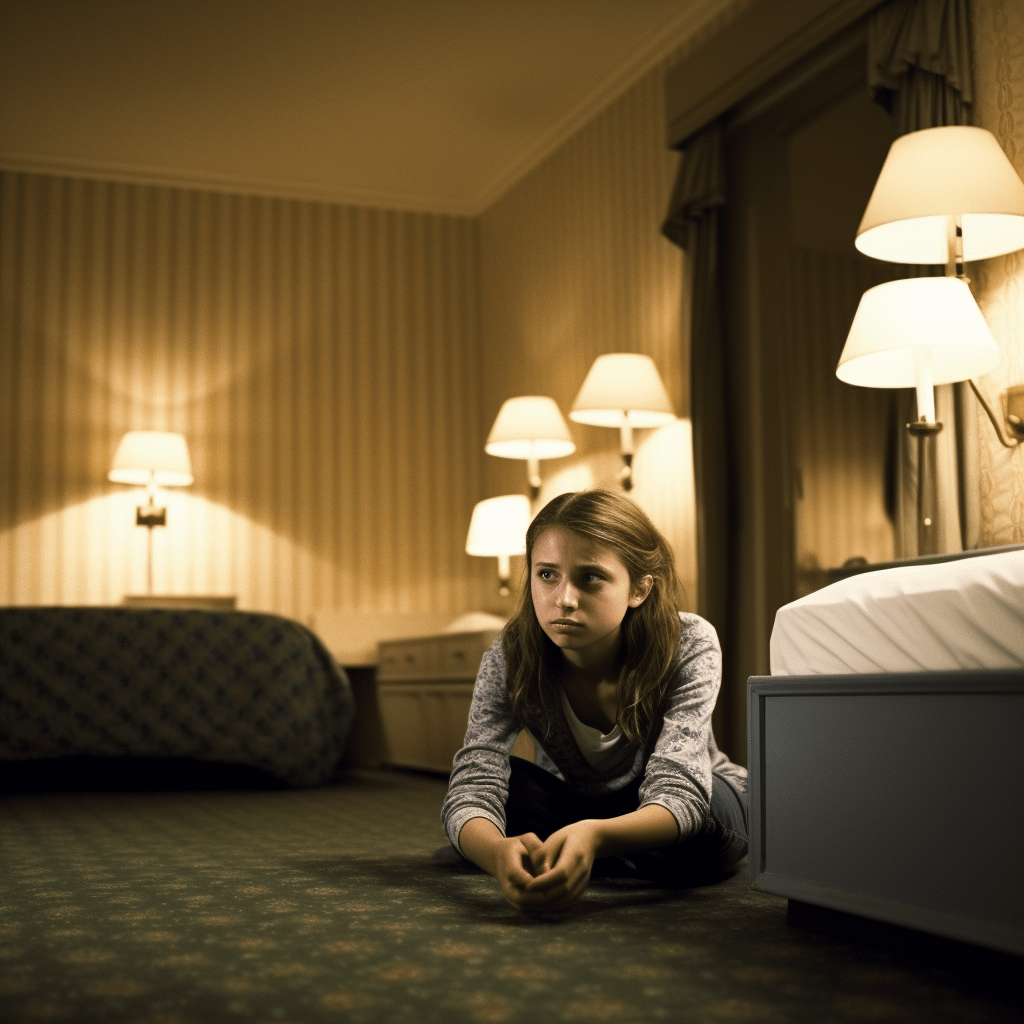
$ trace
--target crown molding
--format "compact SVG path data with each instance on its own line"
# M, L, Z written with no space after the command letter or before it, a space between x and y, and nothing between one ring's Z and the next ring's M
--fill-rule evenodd
M0 152L0 170L101 181L114 183L199 191L336 205L341 205L456 217L473 217L478 212L464 204L449 203L431 196L372 190L350 189L328 189L321 186L299 182L219 175L199 175L171 169L73 159L54 159L25 154Z

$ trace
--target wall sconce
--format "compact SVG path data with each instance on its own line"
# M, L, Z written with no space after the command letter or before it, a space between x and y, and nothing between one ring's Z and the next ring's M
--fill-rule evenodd
M633 428L657 428L672 422L677 418L653 360L647 355L618 353L599 356L592 366L576 398L568 417L574 421L597 426L618 427L621 433L621 448L624 464L619 478L625 490L632 489Z
M526 460L531 500L536 500L540 490L539 460L567 456L576 450L566 423L555 401L544 396L522 396L509 399L503 403L485 444L485 452L493 456Z
M161 486L189 486L194 482L186 439L183 435L176 433L149 431L132 431L125 434L118 446L108 478L111 482L147 487L147 506L137 506L136 525L147 526L147 592L152 594L152 527L166 525L166 508L156 505L156 487Z
M474 556L499 557L499 594L506 598L510 592L510 555L526 553L526 534L531 518L529 501L525 495L517 494L489 498L477 503L473 511L466 544L467 553Z
M918 420L906 426L918 441L918 555L937 553L935 462L934 438L943 427L935 421L934 385L959 381L991 371L1000 361L998 346L965 281L954 277L926 277L893 281L871 288L862 296L836 371L837 377L848 384L884 388L916 387Z
M893 142L865 211L854 242L858 250L872 257L889 261L918 264L945 264L947 277L963 277L963 262L993 257L1024 248L1024 185L993 135L985 129L962 126L945 126L909 133ZM1018 388L1012 388L1007 396L1003 427L972 379L970 383L1004 446L1013 447L1024 439L1023 410L1018 411ZM1019 439L1009 443L1003 434L1007 426Z

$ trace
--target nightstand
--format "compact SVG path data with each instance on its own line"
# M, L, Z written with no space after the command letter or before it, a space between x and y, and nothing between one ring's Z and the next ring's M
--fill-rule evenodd
M380 642L377 672L377 694L381 720L388 749L388 762L395 766L450 773L454 755L463 744L475 678L483 656L498 635L497 628L477 632L444 634L435 636Z

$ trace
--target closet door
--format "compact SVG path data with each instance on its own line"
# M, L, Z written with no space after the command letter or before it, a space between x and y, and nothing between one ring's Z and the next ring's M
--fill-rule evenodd
M888 438L892 435L893 392L845 386L835 376L835 368L861 294L870 286L903 274L901 266L866 259L853 247L856 229L894 134L890 117L867 95L864 38L853 31L823 54L819 53L734 110L727 131L728 196L723 243L724 314L735 497L732 526L736 571L731 583L730 636L725 668L731 745L746 737L746 679L769 671L769 641L776 608L826 583L827 571L851 559L882 561L893 558Z

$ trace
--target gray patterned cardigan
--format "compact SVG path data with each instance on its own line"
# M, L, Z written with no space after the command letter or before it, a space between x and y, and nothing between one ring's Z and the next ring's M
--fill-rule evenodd
M711 716L721 682L721 653L715 628L697 615L680 612L682 627L674 677L661 724L643 747L636 747L634 759L612 776L599 773L585 760L573 737L558 699L546 706L527 708L524 724L536 740L536 762L584 794L595 795L616 791L641 777L640 805L657 804L666 808L677 821L680 843L701 831L708 824L712 771L726 777L739 791L746 792L746 769L732 763L718 750L711 728ZM441 817L449 839L456 848L462 827L475 816L489 819L504 833L509 774L509 753L520 728L514 720L505 680L505 662L499 638L484 656L476 679L464 745L456 754Z

